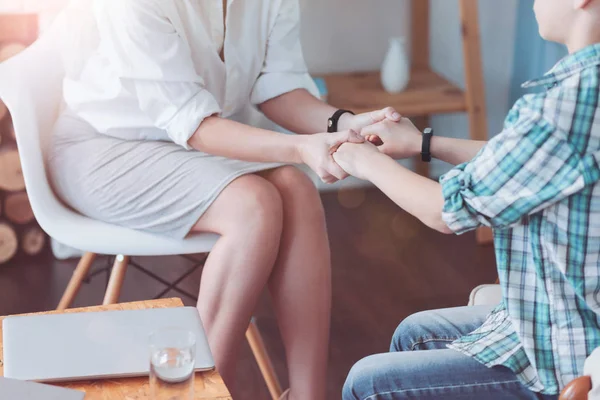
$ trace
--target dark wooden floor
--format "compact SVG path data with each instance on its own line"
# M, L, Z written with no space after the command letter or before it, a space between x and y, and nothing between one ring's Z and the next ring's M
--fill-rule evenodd
M434 232L397 207L377 190L370 189L323 194L329 228L333 263L333 303L329 377L329 399L339 399L345 376L355 361L370 354L387 351L392 333L399 322L412 313L427 309L465 305L471 289L478 284L494 282L496 276L493 248L476 246L474 235L448 236ZM36 260L22 260L0 267L0 315L53 309L56 305L77 261L56 261L49 256ZM285 363L282 345L267 296L263 297L256 312L258 322L283 383L285 384ZM266 390L247 347L240 365L238 383L243 390L239 400L259 400L268 398ZM120 301L131 301L152 298L165 288L137 270L129 269ZM191 263L179 257L137 258L139 263L168 280L172 280L186 271ZM98 275L83 287L74 306L93 305L101 303L106 275ZM197 291L201 270L197 270L180 287L193 293ZM99 258L93 268L102 268L106 263L106 258ZM166 297L181 297L175 292L169 292ZM183 298L184 302L191 305L193 300Z

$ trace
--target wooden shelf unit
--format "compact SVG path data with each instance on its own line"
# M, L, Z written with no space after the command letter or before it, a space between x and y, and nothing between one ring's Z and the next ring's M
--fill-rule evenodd
M423 128L429 125L429 116L437 114L466 112L469 120L469 137L474 140L488 140L484 84L478 16L478 0L457 0L460 10L460 30L462 39L465 79L465 89L462 90L433 71L430 66L430 0L411 0L411 48L412 74L410 83L406 90L399 94L388 94L381 85L378 72L329 74L324 76L328 89L328 102L336 107L361 112L369 111L391 106L403 115L411 118L417 127ZM491 239L491 230L481 229L476 233L479 243L489 243ZM416 171L422 175L429 176L429 165L415 159Z
M429 28L430 4L429 0L411 0L411 45L412 75L408 88L400 94L388 94L381 85L378 72L343 73L324 75L328 90L328 101L334 106L360 112L368 111L393 105L403 115L414 118L418 124L427 124L429 116L437 114L463 112L468 113L470 126L470 138L478 140L486 140L488 136L487 131L486 111L478 16L478 0L457 0L460 8L460 29L462 38L465 76L465 91L459 88L431 70L429 50L430 34Z
M395 108L406 117L418 117L441 113L462 112L466 111L466 102L464 92L460 89L428 68L414 69L411 73L411 80L407 88L399 94L391 94L384 91L380 81L380 74L376 72L324 75L329 94L328 102L339 108L348 109L360 113L391 106Z

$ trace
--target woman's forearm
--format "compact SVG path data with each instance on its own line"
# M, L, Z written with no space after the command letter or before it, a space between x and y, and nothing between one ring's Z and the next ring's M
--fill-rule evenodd
M487 142L483 141L468 140L434 136L431 142L431 153L434 158L444 161L453 165L457 165L472 160L480 150Z
M391 158L384 155L376 155L365 166L365 176L399 206L420 220L428 226L438 231L448 234L452 232L442 219L442 211L444 202L441 185L432 180L419 175L403 167Z
M302 138L297 136L284 134L257 128L217 117L206 118L188 142L192 148L209 154L247 161L259 162L301 163L299 148Z
M268 101L260 105L260 110L272 121L290 131L300 134L313 134L327 131L327 121L337 109L323 102L316 98L307 91L303 89L298 89L282 95ZM343 118L347 117L347 115L340 118L340 130L343 130Z

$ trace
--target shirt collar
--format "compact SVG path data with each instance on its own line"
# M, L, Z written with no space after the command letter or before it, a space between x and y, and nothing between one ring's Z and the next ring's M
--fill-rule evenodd
M522 86L524 88L530 88L545 85L548 89L557 86L560 82L577 73L585 69L593 66L600 65L600 43L591 45L565 57L560 61L547 73L543 77L525 82Z

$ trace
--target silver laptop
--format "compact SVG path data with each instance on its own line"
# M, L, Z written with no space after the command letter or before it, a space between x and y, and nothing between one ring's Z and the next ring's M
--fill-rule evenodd
M149 374L149 334L157 329L173 327L187 329L196 335L196 371L209 370L214 368L214 363L197 309L192 307L171 308L80 313L48 315L7 317L3 320L4 376L8 378L45 382L86 379L115 378L121 377L142 376Z
M13 400L83 400L85 395L84 392L36 383L10 379L0 377L0 399Z

